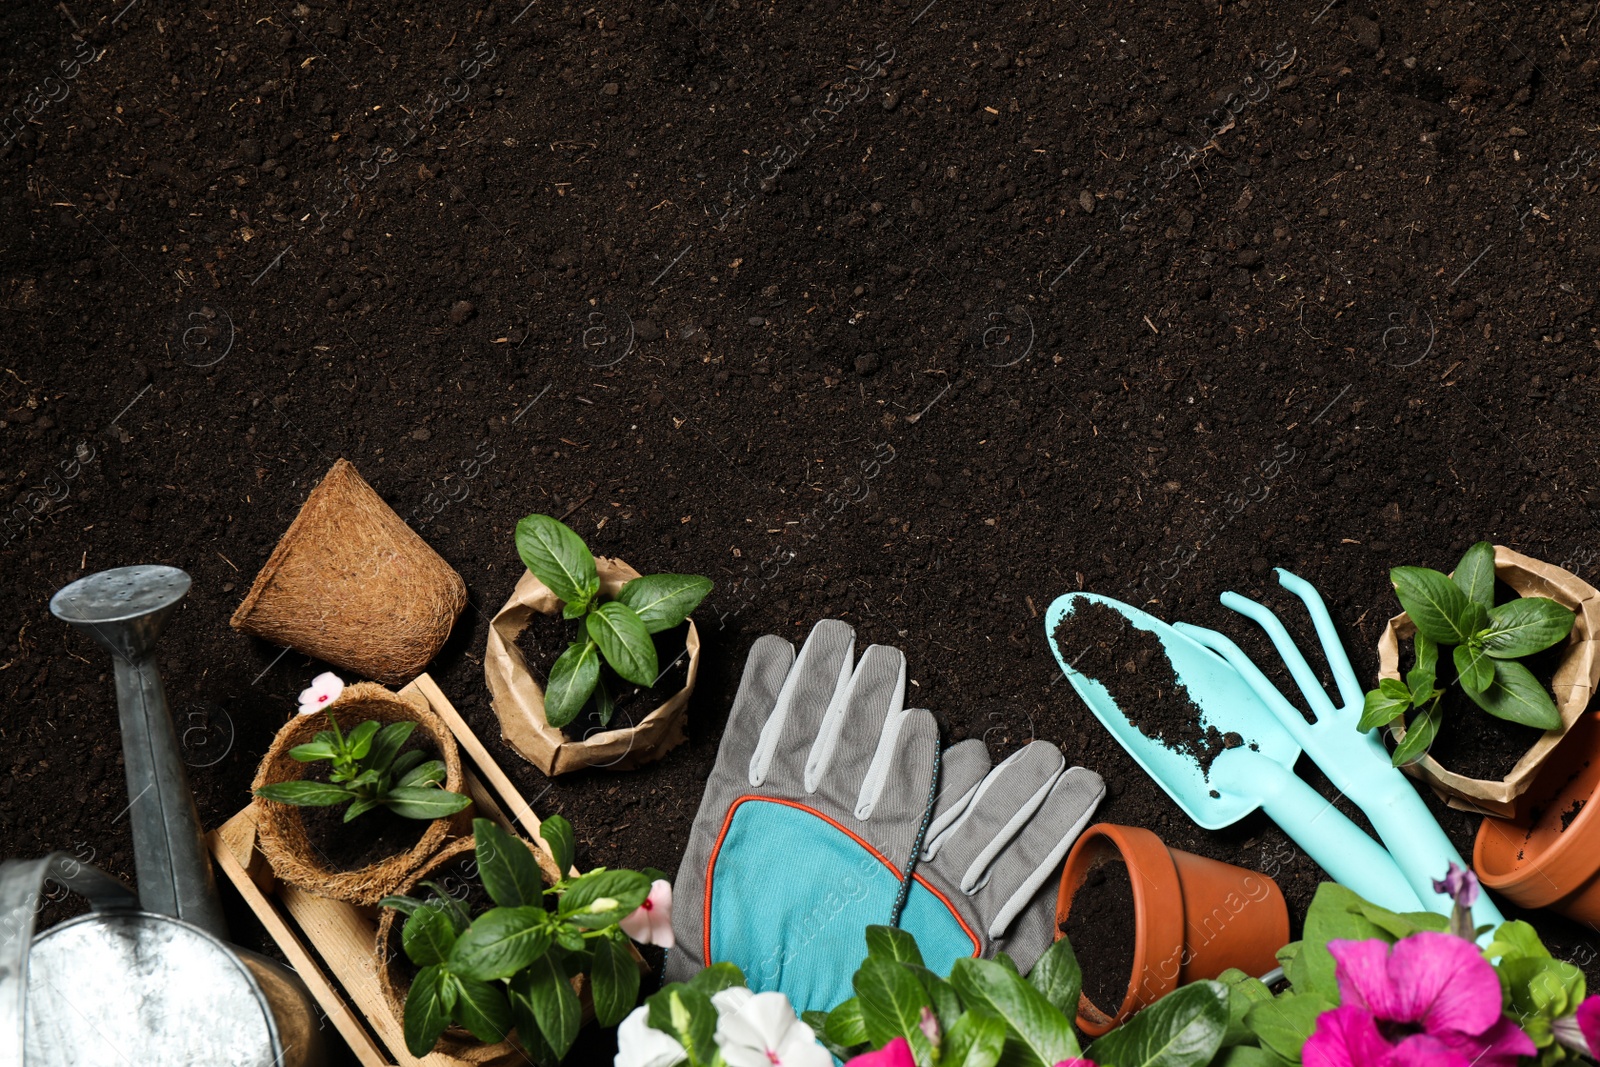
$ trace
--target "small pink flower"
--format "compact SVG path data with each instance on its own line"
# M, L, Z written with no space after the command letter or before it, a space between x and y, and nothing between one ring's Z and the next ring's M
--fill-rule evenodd
M1435 892L1449 896L1457 906L1470 910L1476 903L1480 895L1480 884L1473 870L1451 862L1446 877L1441 880L1434 880L1432 884Z
M344 689L344 683L333 672L324 672L313 679L311 686L299 693L299 714L304 715L320 710L339 698Z
M1600 1052L1600 996L1589 996L1579 1007L1574 1014L1555 1020L1551 1026L1556 1040L1566 1047L1591 1056Z
M641 906L620 922L620 926L628 936L639 943L656 945L669 949L675 945L672 927L672 887L665 879L658 879L653 882L648 896Z
M907 1041L904 1037L896 1037L883 1048L877 1051L862 1054L854 1057L846 1063L846 1067L916 1067L915 1061Z

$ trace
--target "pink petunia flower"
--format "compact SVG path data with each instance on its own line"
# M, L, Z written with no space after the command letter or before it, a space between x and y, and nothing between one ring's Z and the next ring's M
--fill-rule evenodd
M1501 987L1496 973L1472 943L1449 934L1429 931L1411 935L1392 946L1380 940L1330 942L1343 1006L1321 1015L1301 1054L1304 1067L1514 1067L1519 1057L1536 1053L1534 1042L1510 1019L1503 1015Z
M1574 1014L1555 1020L1552 1024L1552 1033L1563 1046L1586 1055L1600 1054L1600 996L1589 996L1579 1007Z
M338 676L331 672L324 672L314 678L310 686L299 694L299 707L298 714L304 715L320 710L337 699L344 691L344 684Z
M665 879L658 879L653 882L648 896L638 909L622 920L619 925L628 936L642 944L651 944L671 949L675 944L672 927L672 887Z
M846 1063L846 1067L916 1067L914 1058L907 1040L903 1037L896 1037L882 1049L853 1057Z
M1456 905L1462 908L1471 909L1476 903L1480 895L1481 889L1479 881L1473 870L1451 861L1445 879L1432 881L1434 892L1449 896Z

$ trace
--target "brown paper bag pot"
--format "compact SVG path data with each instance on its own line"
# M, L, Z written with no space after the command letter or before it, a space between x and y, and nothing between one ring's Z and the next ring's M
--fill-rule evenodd
M462 578L388 506L342 457L314 489L229 622L238 630L296 650L362 676L393 685L403 684L421 672L442 646L468 598Z
M279 878L311 893L368 907L395 890L452 836L469 828L473 808L433 821L413 848L353 872L327 869L309 839L298 807L257 797L259 844ZM313 741L317 733L328 728L328 714L334 714L343 732L371 719L384 724L412 720L433 745L446 767L445 789L463 793L463 771L456 743L446 726L432 711L413 705L374 683L360 683L347 687L337 700L317 712L298 716L279 730L261 764L251 789L302 778L308 765L296 761L288 754L295 746Z
M1404 768L1407 773L1427 783L1442 800L1457 810L1508 817L1516 812L1518 798L1529 789L1541 767L1587 707L1600 677L1600 592L1570 572L1496 544L1495 549L1496 577L1524 596L1544 596L1576 611L1574 626L1568 638L1565 653L1552 679L1552 693L1563 724L1545 733L1530 747L1501 781L1477 780L1452 772L1428 755ZM1378 643L1380 678L1400 679L1400 645L1415 635L1415 626L1404 612L1390 619ZM1390 728L1397 739L1405 737L1403 725Z
M546 722L543 690L530 671L515 641L535 612L558 615L562 601L530 572L524 572L512 595L491 622L485 657L485 675L505 741L546 774L553 776L592 766L624 771L658 759L685 740L687 703L697 681L701 647L693 618L687 621L686 648L689 659L684 687L630 728L606 729L581 738L572 738ZM602 593L613 598L626 583L640 574L622 561L599 557L596 562Z

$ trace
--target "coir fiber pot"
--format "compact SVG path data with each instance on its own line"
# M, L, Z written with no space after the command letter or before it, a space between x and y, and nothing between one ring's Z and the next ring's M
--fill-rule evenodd
M697 682L701 642L692 616L686 621L685 645L688 661L684 687L631 726L594 730L579 738L547 723L543 690L533 676L516 642L534 614L560 615L561 600L531 572L524 572L512 595L491 622L483 665L493 708L499 719L504 739L523 756L551 777L591 766L625 771L659 759L685 739L687 704ZM639 573L620 560L598 557L595 562L603 596L612 598Z
M381 910L376 936L375 955L380 985L387 1005L402 1028L404 1024L404 1004L411 985L400 935L405 917L393 909L385 908ZM476 1067L506 1067L529 1063L528 1057L512 1037L503 1042L483 1043L462 1027L452 1025L442 1035L433 1052ZM419 884L426 879L438 882L444 890L460 899L462 894L472 883L462 883L448 876L449 869L465 858L472 862L476 839L470 836L452 841L414 873L395 892L423 900L430 892ZM547 885L558 879L553 860L536 844L523 840L537 862ZM573 982L583 1007L585 1022L592 1017L592 1002L586 994L582 979Z
M1561 726L1545 732L1520 758L1503 779L1495 781L1472 778L1452 772L1428 754L1403 768L1408 774L1423 781L1451 807L1470 812L1503 817L1515 816L1519 797L1533 784L1538 772L1588 706L1600 675L1600 592L1568 571L1497 545L1494 549L1496 578L1523 596L1548 597L1577 613L1550 687L1562 721ZM1400 679L1400 644L1413 638L1416 629L1407 614L1402 613L1390 619L1378 643L1380 678ZM1390 727L1397 740L1405 738L1403 724Z
M1259 976L1277 967L1276 953L1289 939L1288 907L1275 881L1263 874L1167 847L1156 834L1141 828L1099 823L1084 832L1069 853L1063 871L1057 903L1058 939L1069 917L1075 897L1093 869L1118 858L1126 865L1131 884L1135 916L1133 966L1121 1005L1098 1005L1081 993L1076 1025L1089 1036L1100 1036L1184 983L1213 978L1232 967ZM1079 959L1086 971L1095 961Z
M238 630L296 650L356 674L394 686L419 675L443 645L468 598L462 577L398 516L345 459L339 459L312 492L229 621Z
M1522 814L1510 819L1488 817L1482 821L1475 842L1472 864L1483 885L1526 909L1547 908L1577 922L1593 925L1600 923L1600 789L1600 712L1583 716L1547 762L1524 798Z
M470 806L457 814L428 822L413 847L352 871L332 869L320 855L307 832L303 815L312 810L256 797L257 825L261 848L277 877L307 892L367 907L394 891L453 836L469 829L473 811ZM383 725L408 720L417 724L407 745L424 740L446 767L445 790L464 793L462 765L456 743L443 721L429 709L415 705L372 683L360 683L347 687L338 699L317 712L296 716L278 732L261 763L251 790L267 785L302 779L311 768L326 767L326 763L299 763L288 754L294 747L313 741L318 732L328 729L328 717L333 715L343 732L371 719ZM354 820L352 827L378 813L377 809Z

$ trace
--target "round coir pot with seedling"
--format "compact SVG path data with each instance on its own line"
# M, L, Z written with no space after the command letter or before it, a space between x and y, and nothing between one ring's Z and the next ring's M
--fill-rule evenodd
M299 715L279 731L261 764L254 784L260 845L278 878L309 892L359 905L373 905L396 888L463 826L472 800L463 793L463 772L455 741L439 717L370 682L346 687L340 697L319 711Z
M520 520L515 544L526 571L512 596L492 620L485 656L485 674L506 741L547 774L559 774L593 765L622 771L659 758L685 738L684 715L698 675L700 641L691 614L713 587L705 577L679 574L641 575L622 561L594 557L575 532L552 517L535 515Z
M1420 567L1395 567L1389 574L1404 612L1390 619L1379 642L1380 685L1367 694L1360 729L1388 726L1394 740L1393 763L1425 782L1454 808L1509 817L1541 767L1585 710L1600 673L1594 638L1600 622L1600 593L1569 572L1491 543L1479 542L1470 547L1451 575ZM1409 667L1401 674L1401 643L1411 644Z

